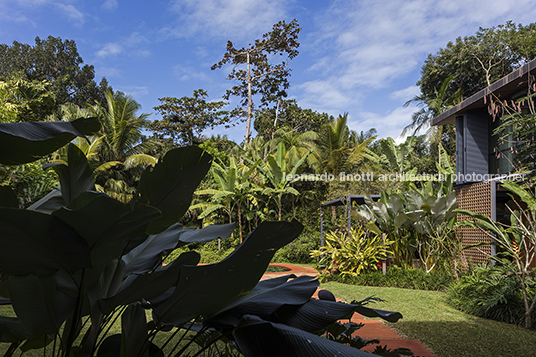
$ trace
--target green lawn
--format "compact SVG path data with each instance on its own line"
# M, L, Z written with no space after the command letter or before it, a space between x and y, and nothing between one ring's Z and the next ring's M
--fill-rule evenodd
M439 357L468 356L466 357L532 356L536 355L536 331L531 331L515 326L491 320L479 318L461 312L447 305L445 301L444 293L435 291L427 291L393 288L385 288L348 285L334 282L330 282L320 286L333 292L337 297L346 301L360 300L372 294L383 299L387 302L374 304L370 307L401 312L404 317L398 323L388 324L402 336L420 341Z

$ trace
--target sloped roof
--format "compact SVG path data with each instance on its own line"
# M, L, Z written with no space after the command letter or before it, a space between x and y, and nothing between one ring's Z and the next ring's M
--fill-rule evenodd
M321 204L321 207L334 206L344 206L348 204L348 200L359 205L361 205L365 203L365 197L369 196L372 200L377 201L380 199L381 195L349 195L324 203Z
M487 105L484 98L491 93L493 93L499 98L507 98L516 93L527 90L527 78L526 74L530 72L532 75L536 75L536 59L522 66L478 92L436 117L432 119L431 124L433 126L437 125L454 124L457 116L462 114L469 110L476 109L485 108Z

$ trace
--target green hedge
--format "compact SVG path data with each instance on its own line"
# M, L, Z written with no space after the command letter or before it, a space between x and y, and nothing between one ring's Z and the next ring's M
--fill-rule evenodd
M381 271L364 272L359 275L354 277L335 274L330 275L327 279L347 284L367 286L391 287L426 290L444 290L454 281L454 277L446 273L434 273L436 272L426 273L423 269L413 268L404 269L394 266L389 266L385 275Z
M284 263L295 263L302 264L315 263L316 259L309 257L312 250L318 249L319 245L319 238L315 234L304 232L299 237L289 244L279 249L274 256L271 262Z

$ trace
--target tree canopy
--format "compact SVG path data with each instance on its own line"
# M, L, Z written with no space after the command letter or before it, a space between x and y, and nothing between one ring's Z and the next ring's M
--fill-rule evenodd
M96 101L105 104L104 93L110 89L104 77L98 85L95 81L95 71L93 66L85 64L79 54L74 40L63 40L58 37L49 36L45 41L36 36L34 46L15 41L10 45L0 43L0 80L7 80L15 76L30 81L41 81L46 80L51 83L50 90L54 93L56 100L56 109L68 102L81 106L87 103L92 104Z
M35 80L29 81L19 78L12 78L5 81L0 80L0 123L34 121L41 121L45 118L53 113L55 102L55 98L54 93L49 90L50 82L45 80L41 81Z
M154 133L155 137L160 141L170 137L174 144L192 145L200 143L200 137L203 131L207 128L214 128L215 126L225 124L229 122L228 113L220 109L227 104L223 101L219 101L215 102L207 101L208 94L204 89L193 90L193 96L189 97L185 96L180 98L170 97L159 98L160 105L153 108L162 115L164 119L151 122L148 126Z
M454 42L450 42L435 54L430 54L421 69L421 77L417 84L420 88L422 96L426 99L434 98L435 94L449 77L455 76L452 82L445 93L446 98L452 97L456 91L461 90L462 97L466 98L507 74L524 63L536 58L536 22L524 26L510 21L504 24L489 28L480 28L475 35L464 37L458 37Z
M285 127L289 127L294 131L301 134L310 131L319 131L322 126L330 121L330 116L326 113L319 113L311 109L304 109L300 107L295 100L282 100L277 107L265 109L256 113L254 123L254 128L259 136L263 136L265 140L270 140L278 129Z

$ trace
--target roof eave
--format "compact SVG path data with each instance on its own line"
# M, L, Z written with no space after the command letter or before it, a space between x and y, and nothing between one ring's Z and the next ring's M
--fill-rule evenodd
M498 98L504 98L522 89L526 82L527 81L519 80L528 73L532 72L536 72L536 60L533 60L510 73L456 105L452 107L438 116L432 119L431 124L433 126L439 125L454 124L457 116L464 113L469 110L476 109L480 109L486 107L486 97L493 92Z

